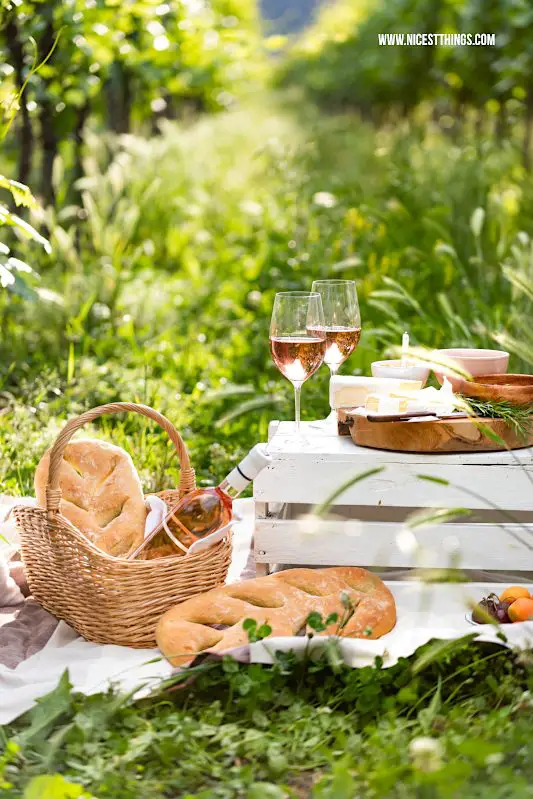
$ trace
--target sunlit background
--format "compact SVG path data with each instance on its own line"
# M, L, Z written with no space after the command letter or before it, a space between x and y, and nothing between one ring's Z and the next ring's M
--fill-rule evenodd
M112 399L139 400L166 412L183 431L202 481L221 477L235 457L266 433L270 418L291 418L291 388L274 368L268 353L268 324L275 290L308 287L318 277L349 277L358 281L363 333L359 348L342 369L346 373L368 373L370 362L409 331L412 343L430 346L503 346L512 353L511 372L533 365L531 325L533 186L530 170L533 115L533 9L527 0L418 0L340 0L326 4L265 0L259 9L252 0L189 1L1 0L0 66L4 137L0 153L0 173L30 187L38 203L31 209L26 191L3 180L2 202L50 243L50 248L23 226L3 225L0 249L0 483L10 493L30 492L35 464L67 416ZM103 422L98 430L133 451L148 489L174 484L177 471L164 437L135 419ZM378 47L377 33L400 32L495 32L495 47ZM326 367L302 389L302 418L322 417L328 409Z

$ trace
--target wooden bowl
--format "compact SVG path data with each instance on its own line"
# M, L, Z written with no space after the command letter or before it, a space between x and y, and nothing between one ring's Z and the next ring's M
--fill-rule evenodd
M524 405L533 404L533 375L521 374L486 374L488 375L477 376L474 381L461 380L456 383L455 391L467 397L498 402L507 401L515 405Z

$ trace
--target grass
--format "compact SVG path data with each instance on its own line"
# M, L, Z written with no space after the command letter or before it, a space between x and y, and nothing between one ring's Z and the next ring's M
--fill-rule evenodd
M387 670L377 666L352 670L334 660L303 663L281 654L273 667L243 666L229 660L203 663L193 681L132 705L127 698L112 693L86 697L71 693L66 674L55 691L39 703L37 708L2 732L7 740L3 765L4 797L43 796L46 786L54 799L79 795L73 785L93 796L126 799L184 796L195 799L245 797L252 799L312 796L317 799L369 797L526 797L532 795L531 667L527 657L517 657L504 648L470 643L470 639L428 646Z
M360 347L342 371L368 374L370 364L409 329L413 345L446 346L503 344L516 354L510 368L518 371L531 358L525 314L530 292L528 227L533 216L531 179L525 174L513 149L486 146L481 154L468 140L455 146L430 126L375 130L347 114L325 118L307 106L295 106L286 96L267 96L252 106L185 125L165 124L159 137L146 140L129 135L116 140L88 136L85 161L86 177L81 180L82 208L69 206L42 214L54 249L51 257L19 242L15 251L41 274L39 301L29 302L4 292L0 297L0 372L2 379L0 430L0 481L9 493L30 493L34 466L66 417L111 399L132 399L152 404L172 418L185 435L202 481L220 478L233 460L266 433L270 418L291 418L291 391L270 362L267 339L270 311L275 290L308 287L315 277L339 276L357 279L364 331ZM147 488L174 484L177 474L163 436L137 419L112 419L95 428L133 451ZM303 388L303 418L322 416L327 412L327 369L323 369Z
M401 122L396 129L373 129L351 115L323 116L289 96L268 97L260 104L180 126L167 123L158 137L87 137L81 207L67 206L41 214L53 245L52 258L16 242L17 254L40 273L39 299L31 303L3 292L0 296L0 481L3 492L31 494L35 466L67 418L109 400L143 401L169 415L184 435L201 483L217 481L249 446L266 436L270 418L292 418L291 390L273 367L268 352L268 324L275 290L309 287L314 278L333 276L356 278L364 327L361 345L342 371L369 374L369 365L408 330L414 346L504 346L512 352L511 370L520 371L533 363L528 309L532 294L530 269L533 186L512 146L450 141L435 129ZM466 643L429 659L426 650L390 669L347 670L334 664L300 666L283 660L273 669L225 662L207 667L194 684L134 705L115 696L72 696L66 681L30 715L4 730L0 767L5 797L77 797L83 789L99 799L311 796L315 799L463 797L498 799L532 795L531 678L527 658ZM177 484L178 470L166 437L141 418L106 418L88 430L130 450L148 492ZM327 369L323 369L303 388L303 418L322 417L327 413Z

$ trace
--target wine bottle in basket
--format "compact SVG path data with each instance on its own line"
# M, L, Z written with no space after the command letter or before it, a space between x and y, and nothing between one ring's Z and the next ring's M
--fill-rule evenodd
M255 478L259 473L271 460L263 445L257 444L222 481L218 486L196 489L182 497L168 512L163 519L127 559L132 560L141 555L145 559L174 555L182 555L190 550L205 548L194 546L200 541L212 543L219 539L215 534L226 529L231 522L233 501Z

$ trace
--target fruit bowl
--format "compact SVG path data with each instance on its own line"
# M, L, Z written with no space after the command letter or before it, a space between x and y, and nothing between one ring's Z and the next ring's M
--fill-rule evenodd
M521 374L487 374L479 376L473 381L461 379L456 380L455 391L467 397L498 402L506 401L515 405L524 405L533 404L533 375Z

